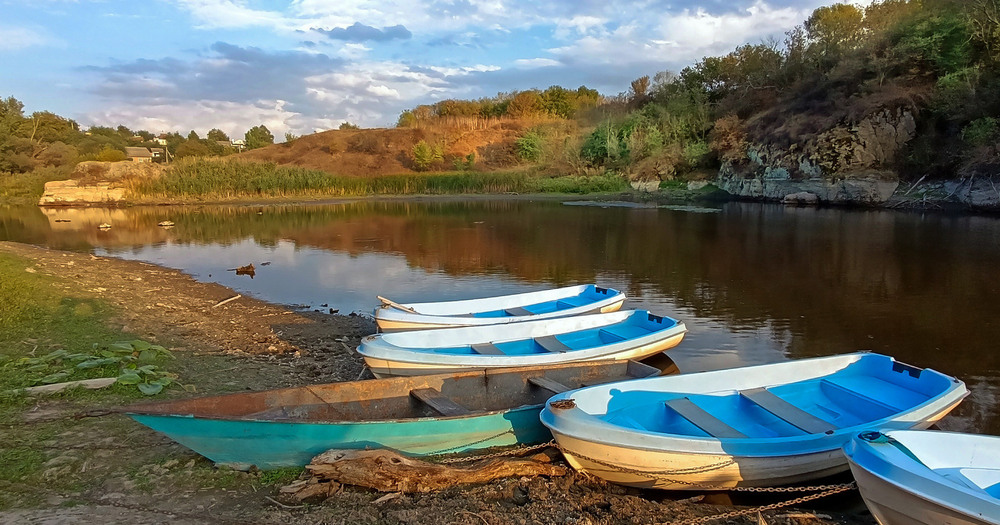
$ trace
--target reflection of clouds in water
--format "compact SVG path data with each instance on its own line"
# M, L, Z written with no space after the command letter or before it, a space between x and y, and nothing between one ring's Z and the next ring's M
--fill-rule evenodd
M963 378L971 394L962 403L937 425L941 430L961 432L981 432L985 429L990 429L990 423L997 419L998 402L1000 402L1000 385L997 377L972 376Z
M186 244L166 243L127 250L94 250L98 254L144 261L182 270L203 282L215 282L261 299L281 304L318 306L324 304L344 312L358 311L368 312L377 305L376 295L390 296L396 301L411 302L434 300L453 300L530 291L546 288L544 284L520 283L512 280L486 276L459 278L410 266L403 256L380 254L353 255L300 247L289 241L281 241L270 247L258 245L253 239L227 244ZM257 267L255 279L238 276L227 270L253 262ZM261 262L271 262L266 266L261 266Z

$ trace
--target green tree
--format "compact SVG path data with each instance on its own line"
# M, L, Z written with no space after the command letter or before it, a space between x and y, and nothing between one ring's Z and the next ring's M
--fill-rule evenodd
M211 154L209 147L199 140L187 140L179 145L174 151L174 155L178 158L201 156L207 156Z
M246 145L248 149L255 149L274 144L274 138L271 132L263 125L251 127L246 133L245 136Z
M339 130L356 130L360 129L360 127L347 121L345 121L339 125ZM397 127L411 127L408 125L402 123L404 119L404 115L409 115L410 118L413 118L413 113L405 111L400 115L400 120L397 124Z
M127 159L126 153L107 144L97 155L96 160L104 162L119 162Z
M221 130L217 128L213 128L207 132L207 139L214 142L223 141L230 141L230 137L226 133Z
M191 130L187 136L187 140L190 141L199 141L200 137L199 136L195 130Z

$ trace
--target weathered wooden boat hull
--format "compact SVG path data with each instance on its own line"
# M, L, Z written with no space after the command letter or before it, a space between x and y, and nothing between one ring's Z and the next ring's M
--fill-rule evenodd
M540 415L572 466L615 483L640 487L676 490L724 490L741 486L771 486L811 480L849 469L841 448L856 433L874 423L878 428L925 429L949 413L968 393L962 382L929 369L917 369L876 354L854 354L601 385L554 396Z
M262 469L306 465L313 456L332 448L386 448L414 456L468 452L488 448L548 441L552 437L537 418L544 401L557 391L594 383L655 375L659 370L636 362L608 361L584 365L559 365L543 369L525 368L466 371L461 373L347 382L134 405L122 410L138 422L164 434L213 461L242 468L254 465Z
M379 331L389 332L491 325L514 323L598 313L611 313L620 309L626 298L624 294L617 290L589 285L580 285L549 290L468 300L427 303L411 303L402 305L384 304L375 309L374 314Z
M242 469L255 466L263 470L308 464L313 457L332 448L360 449L371 448L384 448L415 456L465 452L485 448L544 442L551 438L546 429L536 423L541 406L533 406L469 418L429 418L422 420L349 423L285 423L274 421L215 420L173 415L132 415L133 419L165 435L214 462Z
M903 431L885 433L867 432L860 434L844 447L844 451L863 498L871 513L881 525L923 524L928 525L1000 525L1000 438L943 432L924 432L919 436ZM907 437L928 440L933 447L915 448L905 441Z
M608 314L601 314L491 326L450 328L438 330L380 334L364 337L358 350L376 377L407 376L436 373L448 373L461 370L517 366L546 366L559 363L595 361L609 359L641 359L667 350L681 343L687 328L678 320L651 314L645 311L621 311Z

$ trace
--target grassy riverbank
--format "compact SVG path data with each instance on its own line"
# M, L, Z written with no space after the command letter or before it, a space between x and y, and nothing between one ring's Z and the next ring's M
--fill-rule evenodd
M614 192L630 189L628 183L621 177L609 174L586 177L553 177L536 176L524 171L479 172L469 171L423 174L386 175L374 177L340 176L321 171L272 163L231 160L192 160L176 163L157 177L128 180L127 185L130 202L143 203L184 202L194 200L214 202L266 198L304 197L309 198L402 195L562 193L575 194Z

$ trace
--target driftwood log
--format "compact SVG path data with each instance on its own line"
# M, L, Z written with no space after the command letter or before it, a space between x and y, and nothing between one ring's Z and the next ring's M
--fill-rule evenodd
M543 453L526 458L499 458L477 462L466 468L460 468L409 458L388 450L341 450L335 449L316 456L306 468L303 478L281 489L282 494L291 500L302 501L312 498L329 496L338 491L342 484L366 487L385 492L400 492L404 493L427 492L462 484L485 482L501 478L528 476L563 476L567 474L567 468L552 464L549 456Z

